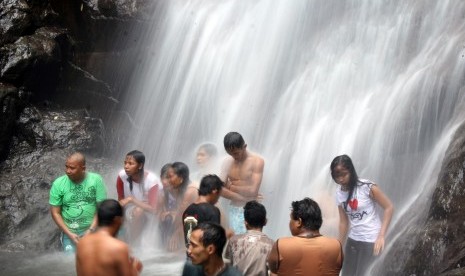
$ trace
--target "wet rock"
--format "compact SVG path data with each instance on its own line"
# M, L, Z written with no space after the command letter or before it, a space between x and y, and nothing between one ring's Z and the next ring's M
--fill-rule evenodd
M113 110L118 102L114 97L111 87L106 83L96 78L92 74L69 62L63 66L62 80L53 95L53 97L55 102L63 106L70 108L85 108L92 116L106 119L109 115L108 111Z
M14 84L23 86L33 91L46 88L53 89L56 83L62 57L62 50L66 49L67 41L66 29L50 27L45 27L37 30L33 35L22 37L12 44L8 44L0 48L0 78Z
M57 21L58 16L51 8L48 1L44 0L6 0L0 2L0 45L2 45L13 42L21 36L32 34L35 29Z
M378 269L374 275L464 275L465 261L465 236L463 232L465 225L465 183L464 179L465 171L465 123L456 132L446 153L436 187L433 193L430 207L428 211L415 217L406 213L404 218L409 227L396 242L383 261L382 269Z
M81 151L86 154L88 170L100 172L108 171L109 161L98 157L103 153L104 143L104 130L101 120L89 117L85 110L65 110L27 106L17 120L17 127L11 143L12 147L10 155L0 166L0 230L2 234L0 238L0 248L11 251L27 249L42 250L56 248L59 244L58 240L59 232L49 213L48 196L49 198L50 183L57 177L63 174L63 169L66 156L73 151Z
M14 85L0 82L0 160L5 159L9 151L9 145L14 129L15 125L15 121L22 109L23 103L23 99L21 99L22 93Z
M26 32L26 30L30 28L32 24L32 19L30 16L30 7L25 0L9 0L5 1L0 1L0 45L7 43L12 42L18 38L18 37Z

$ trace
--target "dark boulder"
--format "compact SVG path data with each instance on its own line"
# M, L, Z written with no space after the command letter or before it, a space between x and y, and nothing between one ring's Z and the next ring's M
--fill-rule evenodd
M43 109L30 106L25 108L18 120L12 144L12 150L8 158L0 166L0 219L0 230L2 234L0 240L1 248L8 250L23 250L27 249L42 250L54 248L58 245L59 230L49 215L48 195L50 188L50 183L57 177L62 175L66 156L73 151L81 151L86 154L88 170L100 172L108 171L108 161L100 157L103 149L104 134L103 125L99 119L88 117L85 110L70 111Z
M412 209L404 215L399 225L407 224L408 228L393 234L399 236L388 253L375 269L374 275L465 275L465 236L463 232L465 225L465 124L463 124L456 132L446 152L435 188L431 196L421 196L415 205L415 209ZM430 207L426 204L431 197Z
M5 44L14 42L19 36L29 35L33 33L35 29L44 26L49 25L56 21L58 16L51 8L48 1L44 0L5 0L0 2L0 46Z

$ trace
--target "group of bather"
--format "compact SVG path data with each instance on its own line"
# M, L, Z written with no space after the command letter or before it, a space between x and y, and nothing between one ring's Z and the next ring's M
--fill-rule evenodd
M331 163L330 172L333 179L338 185L335 203L339 210L339 239L323 237L319 232L322 222L321 210L316 202L308 198L292 202L289 227L294 239L281 238L274 242L261 232L267 220L265 207L259 202L264 199L259 192L263 176L265 162L259 155L248 150L243 138L238 132L229 132L224 138L223 145L228 156L219 164L216 159L217 147L210 143L200 145L195 158L200 171L191 174L188 166L182 162L174 162L163 165L158 175L145 169L145 155L139 150L128 151L124 159L124 167L117 175L116 190L123 220L116 222L119 212L117 207L108 203L97 210L97 206L107 198L105 185L100 175L85 171L85 156L80 153L73 153L66 159L66 175L57 178L53 183L50 193L51 216L62 231L61 241L65 252L75 252L77 245L76 263L78 275L113 275L103 268L98 274L95 266L83 261L81 251L90 250L90 242L85 242L97 228L118 238L118 242L112 241L123 249L122 241L137 247L145 245L144 232L158 232L164 249L172 252L187 251L188 257L183 275L324 275L338 275L343 266L342 275L363 275L384 248L384 240L393 212L392 203L376 184L368 180L358 178L352 160L346 155L337 156ZM128 257L128 275L138 275L143 265L133 257ZM221 238L222 234L231 241L226 250ZM314 249L306 251L294 250L301 247L307 249L310 243ZM376 205L382 206L383 216L379 216ZM213 233L217 240L202 237ZM203 248L206 258L200 251L196 245ZM208 248L222 252L210 252Z

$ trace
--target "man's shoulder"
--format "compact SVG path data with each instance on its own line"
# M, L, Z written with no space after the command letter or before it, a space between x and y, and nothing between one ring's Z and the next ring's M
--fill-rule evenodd
M57 178L52 182L51 191L55 191L56 192L60 190L64 190L68 189L65 187L69 187L71 181L67 175L63 175Z
M248 157L253 164L259 166L263 166L264 164L264 158L260 155L254 152L249 152L249 156Z

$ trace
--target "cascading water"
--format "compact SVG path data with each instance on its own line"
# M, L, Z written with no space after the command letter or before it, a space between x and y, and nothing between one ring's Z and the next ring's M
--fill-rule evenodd
M289 234L287 225L290 202L307 196L319 199L326 214L324 234L336 235L337 215L333 202L334 184L329 177L329 164L336 155L347 153L353 158L359 175L376 181L396 205L396 211L391 227L409 210L415 212L410 205L421 194L428 195L436 181L443 156L455 129L463 122L465 97L462 85L464 81L465 1L382 1L294 0L255 1L245 0L207 0L201 1L172 0L160 2L154 15L156 25L147 33L145 44L150 45L149 56L142 56L125 101L127 110L137 127L124 152L137 148L145 152L155 172L165 163L177 160L192 164L195 147L205 141L214 141L221 148L223 135L232 130L242 133L250 149L261 154L267 160L261 189L270 216L265 231L274 238Z

